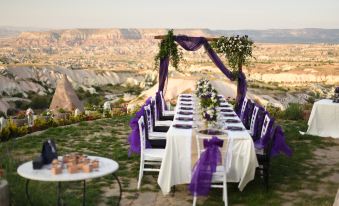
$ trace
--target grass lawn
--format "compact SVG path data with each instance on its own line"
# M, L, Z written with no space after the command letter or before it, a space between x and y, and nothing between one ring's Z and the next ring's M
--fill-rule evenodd
M19 165L39 155L43 141L48 138L53 138L57 144L59 155L71 152L80 152L89 155L97 155L107 157L115 160L121 165L117 173L123 185L123 199L120 205L191 205L192 198L189 194L185 185L177 186L175 195L163 196L156 182L157 175L144 175L141 192L136 190L136 185L139 166L139 156L128 157L128 147L127 138L129 131L129 116L125 116L82 123L65 127L51 128L45 131L41 132L0 144L0 164L5 168L5 175L10 185L12 206L27 205L25 194L25 180L17 175L16 170ZM266 192L260 178L256 177L256 179L248 184L243 192L238 191L237 184L228 184L229 205L312 205L316 206L323 205L332 205L339 185L339 141L331 139L308 136L301 136L298 131L306 131L306 123L293 121L282 121L281 123L286 133L288 144L292 147L294 154L290 159L282 155L274 158L271 165L270 190ZM118 198L118 186L111 176L103 177L87 182L87 205L115 205ZM30 190L32 200L35 205L55 205L56 197L56 184L31 181ZM62 183L62 196L66 205L74 206L81 205L82 197L82 182ZM199 205L222 205L221 190L213 189L207 198L198 198Z

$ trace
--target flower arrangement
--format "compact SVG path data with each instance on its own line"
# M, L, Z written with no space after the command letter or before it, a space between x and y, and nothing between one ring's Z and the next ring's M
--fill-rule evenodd
M179 71L178 66L182 58L182 53L180 49L178 47L177 43L175 43L174 34L173 29L170 29L164 39L160 42L159 47L159 53L155 56L154 61L155 59L155 67L157 68L159 65L160 60L166 58L166 57L170 58L172 64L175 69Z
M215 90L209 81L210 80L205 79L200 79L197 83L196 90L196 94L200 99L200 101L199 105L201 109L201 112L202 118L206 120L206 122L213 122L217 121L217 112L216 107L218 107L219 103L218 93L216 89Z
M202 111L202 117L208 122L215 122L217 119L217 111L215 107L213 106L211 106L207 108Z
M223 53L227 59L230 66L234 69L233 72L237 72L237 70L241 70L243 65L247 65L249 62L250 58L252 58L253 41L246 36L248 35L242 36L237 35L237 36L226 37L222 36L217 40L212 43L212 47L215 48L216 52L219 53Z

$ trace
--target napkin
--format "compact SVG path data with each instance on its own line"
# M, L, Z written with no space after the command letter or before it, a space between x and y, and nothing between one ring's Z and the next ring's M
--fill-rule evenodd
M177 117L176 120L183 121L193 121L193 118L187 117Z
M180 101L187 102L191 102L193 100L189 99L180 99Z
M222 109L219 111L224 112L233 112L233 110L229 109Z
M223 114L224 117L235 117L237 115L235 114Z
M227 123L240 123L240 120L234 119L228 119L224 121Z
M189 107L180 107L180 110L193 110L193 108Z
M185 111L179 111L178 114L185 115L193 115L193 112Z
M222 104L224 105L219 105L219 107L230 107L230 105L228 105Z
M226 129L232 131L243 131L244 129L242 127L236 126L227 126Z
M180 105L185 106L192 106L192 104L190 103L180 103Z
M191 129L192 127L192 125L184 124L174 124L173 127L183 129Z

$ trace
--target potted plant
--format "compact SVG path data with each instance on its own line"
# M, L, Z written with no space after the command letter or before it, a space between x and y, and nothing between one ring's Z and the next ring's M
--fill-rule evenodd
M25 111L21 111L19 112L13 117L12 118L14 125L15 123L17 127L19 127L24 126L27 122Z
M70 114L71 113L62 108L59 108L56 113L54 117L56 117L54 118L61 120L59 119L67 120L65 119L69 118Z

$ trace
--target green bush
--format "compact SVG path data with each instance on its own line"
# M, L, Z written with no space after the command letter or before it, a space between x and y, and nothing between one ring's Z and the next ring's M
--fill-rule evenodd
M37 96L33 96L33 98L31 100L30 107L33 109L45 109L49 108L49 107L51 100L51 96L41 96L35 95Z
M284 114L284 112L278 107L273 106L272 104L268 104L266 107L266 110L269 112L270 116L276 118L274 119L279 119L283 118Z
M284 112L284 117L285 119L294 120L302 120L303 118L303 109L302 105L301 105L297 103L290 103Z

